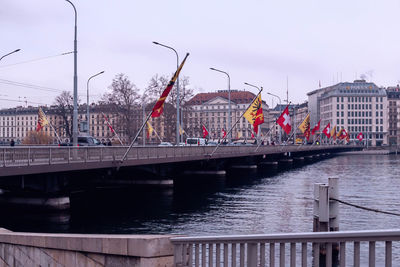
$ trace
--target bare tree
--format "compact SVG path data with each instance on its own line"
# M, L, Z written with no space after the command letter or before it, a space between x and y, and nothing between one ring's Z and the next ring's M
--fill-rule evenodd
M101 103L110 105L115 113L121 117L121 125L116 126L121 129L130 141L132 140L138 129L140 125L141 119L141 115L139 101L139 89L129 80L127 76L121 73L122 74L117 74L113 80L111 85L109 86L110 92L103 95Z
M55 101L55 105L58 107L54 110L62 119L62 125L64 125L60 128L63 128L65 132L65 135L69 137L70 140L72 140L73 126L72 120L73 116L73 98L70 92L68 91L63 91L60 95L56 97Z

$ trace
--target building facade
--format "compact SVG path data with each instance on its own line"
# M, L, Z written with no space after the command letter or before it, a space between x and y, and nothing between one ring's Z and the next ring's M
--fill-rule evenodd
M202 137L202 124L208 129L210 139L221 139L223 136L223 131L228 132L229 103L227 90L220 90L216 92L206 93L200 93L196 95L190 100L185 105L187 121L186 125L184 125L187 135L191 137ZM231 104L232 124L233 128L232 135L232 139L251 139L253 128L252 126L244 117L240 118L252 102L256 95L248 91L231 90ZM268 105L263 101L262 106L265 122L259 126L259 135L268 133L268 125L267 121L268 113Z
M396 145L400 144L400 92L400 88L398 84L396 87L388 87L387 89L388 107L388 144L391 145Z
M331 122L331 127L336 126L338 132L342 128L346 129L350 135L350 141L355 141L358 134L361 132L371 145L378 145L388 144L388 128L387 97L386 90L378 87L373 83L362 80L356 80L352 83L348 82L341 83L328 87L315 90L307 94L309 99L309 108L311 125L315 125L321 119L321 125L325 125Z

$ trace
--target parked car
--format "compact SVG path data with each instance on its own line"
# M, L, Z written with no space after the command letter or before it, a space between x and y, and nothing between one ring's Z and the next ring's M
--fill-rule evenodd
M214 141L208 141L207 144L207 146L217 146L218 144L218 142Z
M169 142L161 142L158 146L164 147L169 146L167 147L172 146L174 146Z

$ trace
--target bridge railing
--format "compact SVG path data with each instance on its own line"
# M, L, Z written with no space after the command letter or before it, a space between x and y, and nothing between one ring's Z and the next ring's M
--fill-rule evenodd
M275 266L279 261L279 266L302 266L346 266L346 263L356 267L363 266L392 266L393 256L396 263L400 261L399 243L400 239L400 229L393 230L359 231L297 233L262 235L211 236L199 237L183 237L171 238L174 248L174 266L245 266L249 267L262 266ZM393 248L398 249L393 253Z
M25 166L43 164L51 164L77 162L90 162L113 161L121 159L125 153L127 148L126 146L98 147L68 147L46 146L19 146L15 147L4 147L0 148L0 167L13 166ZM214 151L215 146L197 146L190 147L186 146L178 147L164 147L148 146L144 147L139 146L132 147L127 156L127 160L151 159L168 158L186 158L190 157L205 158ZM255 146L221 146L214 154L215 157L229 155L251 155L255 153ZM289 145L287 146L262 146L256 153L283 153L295 148ZM324 149L324 146L314 146L303 147L297 146L295 151L307 150ZM333 146L325 146L331 148Z

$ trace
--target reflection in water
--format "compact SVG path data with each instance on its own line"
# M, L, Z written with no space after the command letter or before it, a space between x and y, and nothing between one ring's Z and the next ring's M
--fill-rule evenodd
M400 162L400 156L369 155L361 156L338 156L337 157L284 171L276 170L272 172L265 170L248 175L244 172L229 173L228 177L208 176L185 176L176 178L174 188L141 188L127 190L113 189L76 193L71 196L72 211L69 223L55 223L55 217L68 218L69 214L53 214L48 218L42 214L38 215L23 213L23 218L19 212L3 210L7 216L1 216L0 226L19 231L95 233L165 233L202 235L209 234L245 234L312 231L312 208L313 184L319 182L327 182L329 177L340 177L340 198L355 204L400 213L399 202L400 180L398 174L397 166ZM397 228L398 218L388 215L360 210L340 204L340 230L360 230ZM45 218L51 221L42 222Z

